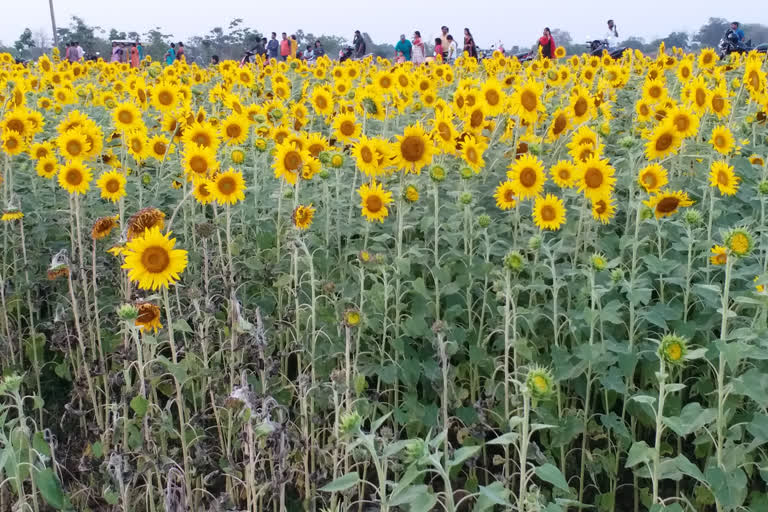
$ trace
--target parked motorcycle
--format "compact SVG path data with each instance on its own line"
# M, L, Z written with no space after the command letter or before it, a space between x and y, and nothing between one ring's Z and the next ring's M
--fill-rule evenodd
M347 60L351 59L354 52L354 48L350 46L347 46L342 48L339 52L339 60L340 62L344 62Z
M618 60L623 56L625 52L630 51L628 47L610 48L607 40L588 40L586 44L587 44L591 56L602 56L603 52L607 51L613 59Z
M764 53L768 52L768 44L762 44L754 47L751 40L744 42L740 42L733 30L728 29L719 43L718 48L718 53L720 58L723 59L733 53L747 53L755 49L759 53Z

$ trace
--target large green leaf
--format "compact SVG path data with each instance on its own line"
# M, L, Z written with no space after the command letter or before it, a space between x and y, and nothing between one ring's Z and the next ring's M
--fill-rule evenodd
M46 502L52 507L58 510L62 509L65 505L65 496L62 490L61 485L52 469L46 468L35 475L35 485Z
M561 471L557 467L550 463L547 463L536 468L535 471L536 476L562 490L568 492L570 491L566 480Z
M355 471L344 475L327 484L319 489L320 491L329 492L339 492L350 488L356 485L360 482L360 478L358 472Z
M498 505L504 507L510 507L511 505L508 500L508 498L510 491L506 489L502 483L497 481L487 486L480 486L478 496L473 509L473 512L485 512L493 509L494 506Z
M712 408L703 409L698 402L693 402L685 405L677 417L663 417L662 420L665 425L672 430L679 436L683 437L697 431L713 422L717 416L717 411Z

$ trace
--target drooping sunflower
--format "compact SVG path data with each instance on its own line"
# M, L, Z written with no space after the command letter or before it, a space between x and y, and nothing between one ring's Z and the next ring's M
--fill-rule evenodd
M645 167L639 171L637 180L639 185L649 194L656 193L668 184L668 174L665 168L658 163L654 163Z
M711 187L717 187L721 195L735 195L738 189L740 179L734 172L734 167L723 161L719 161L712 164L709 177Z
M91 236L93 240L98 240L107 237L117 225L117 223L119 216L112 216L102 217L96 220L91 231Z
M156 208L150 207L145 207L129 218L126 237L130 240L143 234L145 230L153 228L164 229L164 224L165 214Z
M231 168L224 172L217 173L213 181L212 193L218 204L225 204L232 205L245 199L244 191L246 187L244 179L241 172L235 170Z
M549 172L553 182L560 188L572 188L576 183L577 168L573 163L567 160L561 160L551 167Z
M218 163L215 156L215 151L195 144L188 145L184 154L184 171L188 181L194 181L198 179L210 177L218 168Z
M539 196L543 189L546 179L543 163L536 157L529 154L525 154L512 163L507 173L507 177L514 184L516 196L520 199L525 199Z
M16 208L12 208L2 212L2 216L0 216L0 221L5 222L10 222L21 219L25 216L22 211Z
M483 158L483 154L488 147L486 143L473 136L469 135L463 141L460 153L462 158L471 169L477 173L485 166L485 162Z
M361 126L357 121L354 113L348 112L340 114L335 117L332 125L334 130L334 134L338 140L344 143L349 144L358 139L362 131Z
M429 138L426 134L421 124L417 124L406 127L402 136L396 136L397 140L394 144L395 149L394 156L397 167L404 170L407 173L413 173L420 174L422 168L430 164L432 160L434 148Z
M116 130L126 131L143 126L143 123L140 111L135 104L128 102L124 102L122 103L118 103L113 110L113 118Z
M135 320L135 325L140 328L141 332L151 331L156 332L163 327L163 326L160 320L161 316L161 312L159 307L151 303L145 302L141 302L135 305L138 312L138 314Z
M62 166L58 173L58 181L60 186L66 190L69 194L76 195L85 194L90 188L90 182L92 178L92 173L90 169L80 161L75 160L69 162Z
M678 151L682 140L675 127L669 119L665 119L651 132L649 141L646 144L645 152L646 158L650 160L663 158Z
M58 169L58 162L56 158L52 156L41 158L37 163L36 168L37 174L42 177L48 179L52 179L55 175Z
M521 120L529 124L534 124L540 113L546 110L540 98L544 86L533 80L529 80L519 86L511 96L510 101L511 112Z
M563 201L558 197L548 193L545 197L538 196L535 201L532 214L535 225L542 230L559 230L566 220L566 211Z
M715 265L725 265L727 261L727 254L728 250L725 246L716 245L711 248L710 264Z
M711 138L708 140L715 150L721 154L726 155L730 153L735 146L734 138L729 128L724 125L718 125L712 131Z
M295 208L292 215L292 220L295 227L301 230L306 230L311 226L316 210L311 203L308 206L300 205Z
M616 179L614 178L615 170L609 163L607 159L601 159L597 156L593 156L578 165L577 182L579 192L583 192L586 197L592 200L596 200L612 193Z
M295 186L298 176L306 162L311 158L308 150L302 150L291 144L281 144L276 146L273 165L274 173L276 178L283 178L290 184Z
M504 211L514 208L517 204L514 182L508 180L501 183L497 186L493 197L496 199L496 206L500 209Z
M362 210L361 214L370 222L376 221L383 222L388 215L388 210L387 205L393 201L391 192L384 190L381 184L374 181L371 185L363 184L358 190L361 200L360 206Z
M206 205L210 203L214 200L214 196L212 192L213 188L213 184L212 181L206 178L198 178L193 185L193 195L197 202L202 205Z
M116 202L127 194L125 187L127 180L123 174L115 170L111 170L101 174L96 183L101 192L101 198L106 199L112 202Z
M599 221L604 224L608 224L615 215L616 207L614 198L609 195L592 200L592 214L594 219Z
M644 203L646 206L654 211L656 218L661 218L670 216L677 212L679 208L691 206L693 203L686 192L680 191L664 190L655 194Z
M125 262L121 268L128 270L128 278L137 284L138 288L156 290L176 283L187 266L188 259L187 250L175 249L176 239L169 238L172 233L162 234L159 228L146 229L142 236L135 237L126 244L125 253Z
M749 160L752 165L760 167L764 167L765 163L765 161L763 157L757 154L754 154L750 155Z
M245 142L249 134L249 122L247 117L233 113L221 122L219 129L220 135L227 145L239 145Z

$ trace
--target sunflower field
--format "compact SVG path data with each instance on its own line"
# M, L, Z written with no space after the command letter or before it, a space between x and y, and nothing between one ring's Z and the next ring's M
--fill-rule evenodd
M627 51L621 59L574 54L524 63L498 54L481 62L462 56L455 64L395 65L385 59L356 61L223 63L208 69L179 62L166 68L147 59L138 70L122 64L62 62L56 52L24 67L0 54L0 156L3 253L0 274L0 510L249 511L574 511L768 511L768 174L768 87L764 55L753 53L720 61L711 49L692 54L661 46L655 58Z

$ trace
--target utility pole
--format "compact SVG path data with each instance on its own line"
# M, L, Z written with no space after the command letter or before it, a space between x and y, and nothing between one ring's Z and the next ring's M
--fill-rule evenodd
M58 36L57 31L54 11L53 0L49 0L49 4L52 27L54 43L54 47L58 47Z

